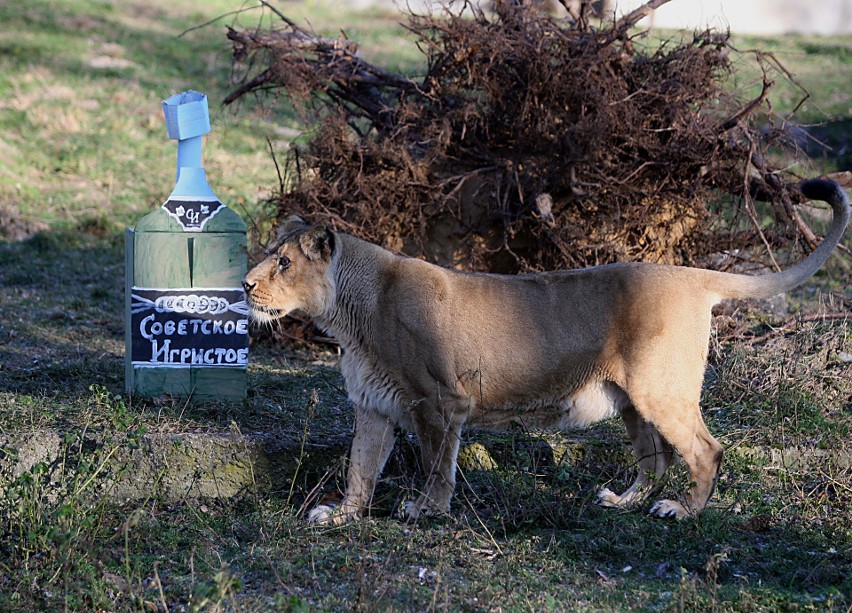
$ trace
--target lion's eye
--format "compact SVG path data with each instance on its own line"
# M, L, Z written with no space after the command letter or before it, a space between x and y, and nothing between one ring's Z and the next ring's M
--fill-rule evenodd
M278 264L279 268L283 271L290 267L291 263L290 259L288 257L284 256L279 256L278 260Z

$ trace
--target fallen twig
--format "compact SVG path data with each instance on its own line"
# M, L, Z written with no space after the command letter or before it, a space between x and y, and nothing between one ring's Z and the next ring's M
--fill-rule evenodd
M797 315L788 319L779 326L774 328L768 332L756 337L744 339L747 344L752 345L760 343L776 335L785 333L800 323L819 321L838 320L845 320L852 319L852 312L840 312L838 313L818 313L803 315Z

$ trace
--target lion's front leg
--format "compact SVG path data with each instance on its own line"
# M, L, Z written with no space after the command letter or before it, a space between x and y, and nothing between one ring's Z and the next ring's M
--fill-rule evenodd
M338 525L361 517L371 499L379 476L393 448L395 440L394 425L385 417L377 412L356 407L355 431L351 447L346 489L344 498L338 508L327 505L319 505L309 512L308 521L312 523Z

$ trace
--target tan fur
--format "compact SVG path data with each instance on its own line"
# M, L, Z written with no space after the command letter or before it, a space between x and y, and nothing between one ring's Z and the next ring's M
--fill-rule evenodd
M448 512L454 486L460 431L465 426L502 429L515 422L527 428L583 426L620 414L630 435L639 467L637 481L620 496L604 488L598 500L606 506L634 507L653 492L677 453L688 465L693 485L682 501L660 500L651 507L652 515L681 518L701 512L712 493L724 450L703 424L699 404L711 323L711 307L726 297L766 296L785 291L803 281L821 266L841 237L849 217L848 199L834 183L813 180L802 185L805 195L829 201L835 214L831 230L816 252L784 273L750 277L682 267L629 263L578 270L515 276L458 273L414 259L401 257L353 237L290 220L278 249L245 276L244 287L255 318L267 322L298 308L338 339L344 351L340 364L357 417L344 501L338 510L321 504L308 518L318 523L339 523L360 516L369 503L377 479L391 451L397 426L416 432L428 477L422 495L405 507L407 516Z

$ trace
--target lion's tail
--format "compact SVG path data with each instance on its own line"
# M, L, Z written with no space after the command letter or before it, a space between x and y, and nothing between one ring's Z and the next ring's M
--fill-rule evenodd
M801 183L800 190L809 199L826 201L831 206L833 213L832 223L825 237L811 254L793 267L777 273L755 276L719 273L713 276L713 281L710 288L722 298L767 298L790 290L799 285L820 269L829 257L841 239L850 218L850 203L843 189L834 181L823 179L813 179Z

